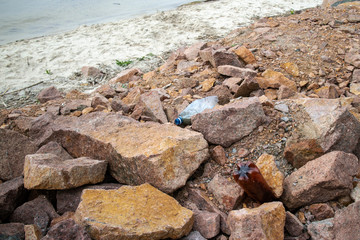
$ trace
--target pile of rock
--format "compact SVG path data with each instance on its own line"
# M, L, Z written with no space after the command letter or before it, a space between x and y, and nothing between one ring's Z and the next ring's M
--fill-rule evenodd
M0 187L0 235L2 239L220 239L328 239L357 239L360 234L360 166L358 160L360 156L360 92L356 90L360 69L358 52L360 48L351 31L347 39L351 47L338 62L321 56L327 64L340 65L338 82L326 71L322 82L308 73L304 65L289 61L284 53L263 48L260 52L246 45L223 45L231 40L238 41L238 36L211 43L199 43L177 51L157 70L143 74L139 69L130 69L120 73L90 96L74 91L64 95L54 88L45 89L39 96L40 105L29 106L19 109L0 111ZM281 42L282 18L292 21L319 22L307 16L314 13L351 19L340 24L352 23L359 28L360 19L353 16L360 8L349 6L347 16L337 9L327 10L314 9L292 16L261 20L245 31L241 36L270 44ZM244 160L255 162L278 200L261 204L250 198L231 176L234 163ZM182 128L171 123L192 100L211 95L218 96L220 105L191 117L192 126ZM85 76L101 73L93 67L83 67ZM336 23L329 22L322 27L327 31L329 26L337 30ZM269 67L277 64L280 69Z

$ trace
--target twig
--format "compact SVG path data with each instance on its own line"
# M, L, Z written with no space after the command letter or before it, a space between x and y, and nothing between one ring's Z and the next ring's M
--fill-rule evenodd
M14 93L30 88L40 84L44 82L45 81L41 81L39 82L26 87L10 92L5 91L4 93L0 95L0 97L5 95Z
M6 91L7 93L10 88L9 86L0 96L2 96L6 94Z

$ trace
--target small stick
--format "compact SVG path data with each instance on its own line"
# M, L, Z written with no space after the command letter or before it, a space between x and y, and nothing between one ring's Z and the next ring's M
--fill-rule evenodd
M0 97L5 95L14 93L30 88L40 84L44 82L45 81L41 81L39 82L26 87L10 92L7 92L7 89L2 95L1 93Z

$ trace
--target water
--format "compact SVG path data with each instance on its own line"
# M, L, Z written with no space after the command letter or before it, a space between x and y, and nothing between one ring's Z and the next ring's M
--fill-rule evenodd
M134 0L130 1L122 0L32 0L0 0L0 45L22 39L25 39L67 31L75 28L81 25L107 22L131 18L140 15L154 13L157 11L169 10L183 4L191 2L194 0Z

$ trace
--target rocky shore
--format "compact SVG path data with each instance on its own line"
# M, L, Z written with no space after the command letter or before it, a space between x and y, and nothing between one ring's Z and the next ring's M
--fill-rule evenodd
M331 7L325 0L322 7L294 12L285 16L262 18L250 26L234 30L230 35L218 41L197 43L177 50L156 70L144 73L135 67L121 71L90 95L79 91L61 92L55 87L45 88L38 96L39 104L0 110L0 239L209 239L224 240L283 239L292 240L321 239L352 240L360 237L360 76L360 6L358 1L344 1ZM273 201L260 202L250 196L235 181L232 175L237 164L246 161L254 162L274 195ZM183 109L196 99L217 95L220 104L191 118L192 125L179 127L173 124L174 120ZM105 73L94 66L83 66L80 76L85 79L102 79Z

